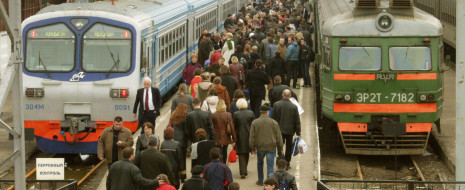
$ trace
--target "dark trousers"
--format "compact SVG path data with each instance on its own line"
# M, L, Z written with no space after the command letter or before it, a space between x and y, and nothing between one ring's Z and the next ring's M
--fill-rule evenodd
M297 73L299 68L298 67L298 61L292 61L292 60L287 62L287 72L286 83L289 87L290 85L290 80L293 79L293 83L292 87L295 88L296 88L297 80Z
M145 122L150 122L155 128L155 121L157 116L156 115L153 110L149 111L143 111L143 114L139 122L139 128L141 128ZM143 131L142 129L141 134L144 134L144 130ZM154 134L155 130L154 129L152 133Z
M301 68L303 72L304 80L304 85L308 85L311 86L311 81L309 72L310 62L302 62L301 64Z
M285 153L285 159L288 163L289 166L291 160L292 154L292 147L293 139L293 135L288 135L282 134L283 143L285 143L286 150Z
M182 159L180 164L183 164L185 166L186 170L180 173L180 179L182 180L186 179L186 173L185 173L187 169L186 163L186 159L187 147L183 146L181 146Z
M260 116L260 112L259 109L261 105L262 101L262 98L260 97L251 97L250 100L250 105L252 109L253 113L254 111L255 118L258 118Z
M228 151L227 153L228 149L228 145L217 145L217 147L221 149L222 153L222 157L221 158L222 162L226 164L228 156Z
M240 175L246 175L248 174L247 170L249 159L249 153L245 153L241 154L238 154L239 158L239 165Z

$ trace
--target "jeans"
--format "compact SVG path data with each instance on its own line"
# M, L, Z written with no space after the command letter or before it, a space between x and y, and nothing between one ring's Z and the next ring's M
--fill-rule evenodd
M263 172L263 168L264 162L263 160L266 155L267 169L267 177L274 172L274 161L276 154L276 150L272 151L257 151L257 163L258 177L258 181L262 183L263 183L264 179Z
M290 87L290 80L293 79L293 83L292 87L295 88L296 88L297 81L298 67L298 61L295 61L291 60L287 62L287 79L286 81L288 86Z
M292 148L293 140L293 135L288 135L282 134L283 143L285 143L286 150L285 153L285 158L288 163L289 166L292 156L292 150L293 146Z
M303 76L304 80L304 85L308 85L311 86L311 81L309 72L310 62L303 62L301 63L302 67L304 73L303 74L304 78Z

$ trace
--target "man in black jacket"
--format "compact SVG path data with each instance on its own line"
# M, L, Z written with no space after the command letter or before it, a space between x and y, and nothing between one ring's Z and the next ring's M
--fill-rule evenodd
M202 166L198 165L196 165L191 169L192 177L193 178L188 179L183 185L181 190L210 190L210 186L207 180L206 182L202 177L203 170L204 170Z
M271 107L273 107L274 103L281 100L283 97L282 98L283 91L287 89L291 91L291 95L297 100L298 99L296 94L290 89L290 87L284 84L282 84L282 80L280 76L278 75L274 77L274 86L269 89L268 94L268 98L270 102Z
M174 178L169 158L165 155L157 150L158 142L156 136L150 136L148 139L148 148L135 157L134 164L140 168L140 171L143 177L150 179L156 179L159 174L164 174L168 176L170 182L174 182ZM148 185L140 189L152 190L156 188L152 186Z
M301 126L299 112L297 106L292 103L289 99L291 98L291 91L287 89L282 93L283 99L275 103L272 112L271 117L279 123L280 128L282 135L283 141L286 145L285 159L288 163L288 169L290 169L290 164L291 159L293 138L294 134L297 134L297 136L301 136Z
M299 54L299 59L301 68L300 68L303 73L304 83L303 87L310 87L311 85L311 81L309 73L310 62L313 60L315 55L312 49L307 43L305 39L301 39L301 46Z
M225 86L229 96L231 100L233 96L235 90L238 89L238 83L235 77L232 76L229 69L229 66L225 65L223 65L220 67L220 71L221 85Z
M152 123L154 127L156 118L156 117L160 115L161 100L161 96L158 88L151 87L152 83L151 79L149 77L145 77L143 81L144 84L144 88L139 89L138 88L133 110L134 118L137 118L137 111L139 107L139 118L138 116L139 124L139 129L143 123L148 122Z
M264 85L269 84L270 82L267 74L260 68L264 65L260 59L255 62L255 68L248 72L246 77L247 87L249 88L250 98L250 102L252 110L254 113L256 119L260 116L260 112L259 109L263 100L265 99L266 90Z
M139 185L146 185L152 187L152 189L155 189L162 185L163 181L159 181L153 178L152 180L144 178L141 174L141 171L135 165L131 163L134 157L134 150L132 147L128 147L123 150L123 159L120 160L111 165L108 175L106 183L107 190L133 189L135 190L139 189Z
M190 138L192 143L198 142L198 140L196 136L195 138L195 133L198 129L202 128L206 131L207 135L207 140L216 140L215 133L213 127L212 120L210 112L201 110L200 108L201 104L201 102L199 98L195 98L193 102L194 110L187 115L186 124L190 134L189 135Z

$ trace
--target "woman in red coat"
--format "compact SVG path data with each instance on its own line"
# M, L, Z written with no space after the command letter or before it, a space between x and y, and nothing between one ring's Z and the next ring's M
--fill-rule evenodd
M163 180L164 182L165 183L156 189L157 190L176 190L176 188L174 186L170 185L170 183L168 178L165 174L161 174L157 176L158 181L159 180Z

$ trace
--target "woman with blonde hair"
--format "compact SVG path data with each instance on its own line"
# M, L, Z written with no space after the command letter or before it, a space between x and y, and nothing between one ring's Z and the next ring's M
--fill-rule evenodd
M228 145L236 142L236 134L232 117L230 113L226 111L226 106L224 100L219 100L217 107L217 111L211 115L214 128L216 137L216 143L218 147L222 149L222 159L223 163L226 163L227 158L228 154L227 156Z
M187 106L187 112L191 112L194 108L193 107L192 101L193 103L193 97L188 93L187 92L187 85L184 83L183 83L179 85L179 88L173 101L172 100L171 112L172 112L176 109L179 104L186 104Z
M245 84L245 76L244 69L243 65L239 63L238 57L234 56L233 55L231 59L232 63L229 67L230 72L232 76L236 79L238 86L239 89L242 89L242 85Z

